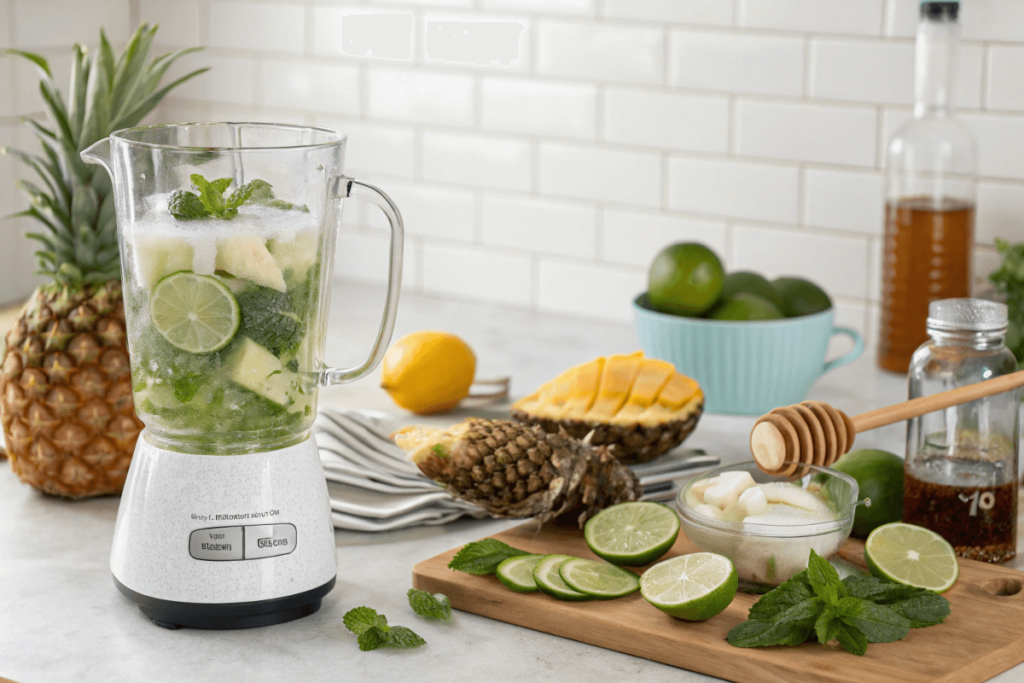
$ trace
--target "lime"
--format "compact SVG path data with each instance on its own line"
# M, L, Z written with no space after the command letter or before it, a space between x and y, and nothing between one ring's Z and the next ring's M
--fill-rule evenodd
M545 555L521 555L504 560L497 566L496 575L499 581L507 587L516 592L534 592L539 589L533 575L534 568Z
M785 305L785 300L779 291L764 277L757 273L749 271L736 271L725 275L722 292L722 299L741 293L747 293L756 295L771 302L781 311Z
M618 504L605 509L586 522L584 530L585 539L592 552L603 559L616 565L639 566L652 562L664 555L674 544L680 529L680 521L676 512L662 504L647 502L628 502Z
M832 468L849 475L857 481L859 489L859 497L871 499L870 507L862 505L856 508L852 532L855 537L865 537L880 525L902 520L903 502L904 461L893 453L879 450L862 449L848 452L832 465Z
M640 585L639 577L635 574L611 564L587 559L573 558L562 563L559 568L559 574L568 587L581 593L600 599L611 599L621 597L632 593L639 589Z
M908 585L933 590L940 593L951 588L958 578L959 566L954 550L950 544L937 533L919 526L898 522L879 526L869 535L864 548L865 559L869 569L873 575Z
M720 613L730 604L737 591L738 577L735 567L729 559L721 555L705 552L699 552L672 558L654 565L643 574L640 580L641 594L648 602L671 616L691 621L703 621Z
M541 591L558 599L572 601L581 601L593 599L589 595L576 591L569 587L560 576L559 569L562 563L575 558L565 555L549 555L543 557L534 568L533 576L537 586Z
M196 354L218 351L227 346L235 336L240 324L240 310L235 296L221 281L214 277L201 275L188 271L180 271L161 278L150 295L150 313L152 322L161 335L177 348Z
M795 317L813 314L832 308L832 302L827 293L814 283L801 278L787 277L779 277L771 283L784 299L782 310L786 317Z
M761 296L749 293L742 292L723 299L710 313L708 317L715 320L732 321L749 321L781 319L785 317L776 305Z
M656 256L649 269L647 299L656 310L683 316L699 316L712 307L720 297L724 275L724 271L720 260L714 252L702 244L694 243L679 243L665 248Z

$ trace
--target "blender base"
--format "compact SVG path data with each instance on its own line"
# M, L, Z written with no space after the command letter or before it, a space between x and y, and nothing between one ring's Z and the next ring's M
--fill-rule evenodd
M331 591L336 581L335 577L322 586L295 595L265 600L241 603L222 603L218 604L177 602L149 597L136 592L126 587L115 577L113 581L120 592L139 606L140 610L157 625L169 629L189 628L211 630L245 629L280 624L313 614L320 609L323 597Z

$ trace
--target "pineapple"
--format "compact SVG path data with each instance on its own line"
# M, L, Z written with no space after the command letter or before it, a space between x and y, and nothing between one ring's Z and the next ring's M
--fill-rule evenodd
M601 509L622 502L637 500L643 494L638 481L629 468L622 464L603 447L592 447L586 440L580 441L561 433L549 434L539 427L510 421L470 418L448 429L413 426L398 431L393 438L425 475L445 486L452 495L482 507L495 516L516 518L535 517L542 523L561 517L576 518L580 526Z
M40 87L50 124L26 119L41 143L42 156L0 146L0 152L15 155L34 170L46 188L24 180L17 185L31 200L30 208L13 216L29 216L42 223L42 231L27 235L44 246L37 254L41 271L49 280L33 293L7 337L0 365L0 417L12 469L23 481L46 493L73 498L120 493L141 425L133 406L113 194L106 170L83 163L78 153L116 130L135 126L171 89L207 69L199 69L157 90L164 73L180 56L199 48L185 49L145 62L157 28L142 24L117 59L101 30L99 51L89 56L84 46L74 45L69 104L65 105L46 60L37 54L8 50L35 63L40 72Z
M704 396L696 381L677 372L672 364L662 360L647 358L639 351L632 354L603 357L572 368L539 388L537 392L518 401L512 407L512 418L525 423L539 425L552 434L562 429L571 436L581 438L591 432L590 441L595 445L606 445L616 457L627 462L646 462L679 445L695 428L703 409Z

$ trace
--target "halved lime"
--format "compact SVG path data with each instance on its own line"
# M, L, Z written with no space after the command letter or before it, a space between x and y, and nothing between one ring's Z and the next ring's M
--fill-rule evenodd
M237 333L240 323L240 310L235 296L221 281L214 277L201 275L188 271L180 271L163 277L153 289L150 298L150 313L153 324L163 337L178 349L197 354L218 351L227 346Z
M879 527L870 533L865 544L864 552L867 565L873 575L903 584L929 589L941 593L953 586L959 576L959 566L953 547L937 533L925 528L901 522L893 522Z
M565 555L547 555L540 560L534 569L533 576L539 590L560 600L583 601L593 599L589 595L576 591L569 587L560 576L559 569L563 562L575 558Z
M596 555L616 565L637 566L648 564L665 554L674 544L680 529L680 522L677 513L665 505L648 502L629 502L617 504L601 511L586 523L584 533L587 544Z
M676 557L657 564L650 568L641 576L640 583L641 594L651 604L673 617L691 621L700 621L708 619L720 613L730 604L736 593L738 585L738 576L734 565L728 558L714 553L700 552Z
M538 587L533 575L534 568L545 555L521 555L504 560L497 566L496 575L499 581L507 587L516 592L537 592Z
M611 599L625 596L638 590L640 586L639 577L634 573L605 562L579 558L573 558L562 563L559 568L559 574L568 587L574 590L599 599Z

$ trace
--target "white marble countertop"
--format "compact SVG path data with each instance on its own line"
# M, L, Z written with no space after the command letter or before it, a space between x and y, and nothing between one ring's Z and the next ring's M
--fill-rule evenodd
M463 520L443 527L423 527L377 534L337 532L338 581L318 613L286 624L242 631L170 631L155 626L115 589L107 566L118 500L114 498L70 502L43 496L19 482L6 466L0 466L0 508L5 530L0 540L0 675L21 683L116 681L360 681L581 680L708 681L706 676L461 612L448 624L426 623L411 612L405 598L414 564L448 549L506 528L515 522ZM570 366L603 354L633 351L638 345L631 328L487 306L408 296L401 303L395 337L420 329L443 329L464 337L478 354L478 376L512 375L514 394L521 395ZM341 286L334 291L327 360L340 365L361 362L377 329L382 291L373 287ZM879 372L867 357L822 377L811 390L810 398L825 400L853 414L904 399L905 380ZM411 627L429 642L420 650L361 652L341 621L345 611L364 604L386 614L391 622ZM703 448L729 462L749 457L746 445L753 419L707 415L686 445ZM370 379L320 392L322 404L379 409L406 420L379 388L376 373ZM900 424L858 436L857 445L903 452L904 428ZM1024 680L1024 665L993 679L1004 682Z

